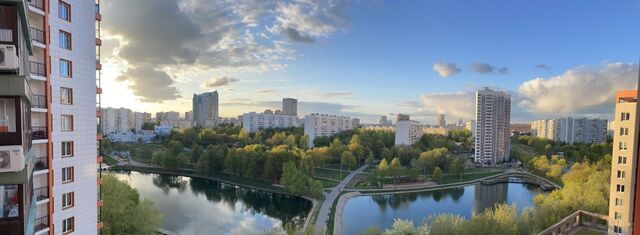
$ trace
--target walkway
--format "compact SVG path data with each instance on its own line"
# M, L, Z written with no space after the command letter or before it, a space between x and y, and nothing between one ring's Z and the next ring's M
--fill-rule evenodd
M329 194L325 195L325 199L322 204L314 226L314 234L324 234L326 231L330 210L335 200L339 195L341 191L345 189L346 186L353 178L356 175L363 172L369 165L365 164L348 175L336 186L332 188Z

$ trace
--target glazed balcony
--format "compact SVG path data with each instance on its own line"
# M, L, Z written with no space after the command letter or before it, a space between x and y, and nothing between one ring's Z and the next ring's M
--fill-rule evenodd
M47 139L48 139L47 126L33 126L32 129L32 139L36 140Z
M39 10L44 11L44 0L30 0L29 3L30 6L34 7Z
M29 70L30 74L37 76L44 77L46 77L46 65L43 63L33 61L29 61Z
M39 43L43 45L45 44L45 34L43 30L32 27L30 27L29 31L33 41Z
M43 109L47 109L47 97L43 95L33 95L32 100L32 108Z
M41 156L43 157L39 157L35 158L34 170L37 171L45 170L48 169L48 157L46 156Z

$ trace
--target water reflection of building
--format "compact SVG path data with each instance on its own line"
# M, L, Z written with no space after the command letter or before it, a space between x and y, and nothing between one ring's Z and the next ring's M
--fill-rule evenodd
M479 184L475 185L475 192L474 203L472 212L472 216L475 216L483 212L487 209L491 208L497 203L502 203L506 202L508 188L508 184L500 183L498 184L489 185Z

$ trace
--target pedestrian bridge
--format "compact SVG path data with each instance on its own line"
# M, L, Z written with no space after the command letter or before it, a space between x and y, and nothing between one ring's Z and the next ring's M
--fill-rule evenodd
M489 178L481 180L480 183L485 184L508 183L525 183L537 185L544 190L549 190L558 189L562 187L554 182L542 177L527 172L515 171L510 171L508 172L502 173Z

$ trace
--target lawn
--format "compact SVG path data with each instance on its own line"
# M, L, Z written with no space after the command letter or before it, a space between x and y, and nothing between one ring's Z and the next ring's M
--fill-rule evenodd
M159 144L147 143L142 144L138 143L121 143L127 147L124 148L130 149L133 151L131 152L133 160L140 162L143 162L148 163L152 161L151 156L152 155L147 153L152 153L162 147L163 146ZM147 155L143 154L146 150L147 154Z
M110 166L115 165L117 164L117 160L116 160L110 156L105 154L103 154L103 158L104 162L105 163Z
M314 176L332 179L339 180L341 180L345 178L349 173L347 172L341 172L337 170L333 170L316 168Z
M323 187L324 188L331 188L337 186L339 183L340 182L327 180L322 179L318 179L322 181Z
M320 167L325 168L326 168L338 170L342 169L344 171L352 171L358 168L360 166L355 166L351 168L353 169L348 169L347 167L343 165L341 169L341 167L340 164L327 164Z
M468 174L464 174L462 177L453 175L444 175L442 180L439 184L446 184L455 183L473 180L482 178L486 177L503 173L505 171L492 171L494 172L476 173Z

